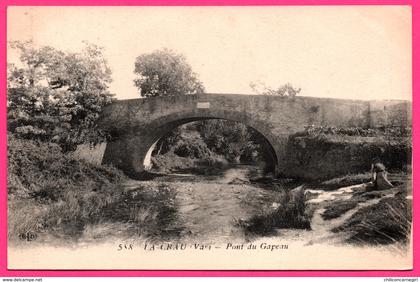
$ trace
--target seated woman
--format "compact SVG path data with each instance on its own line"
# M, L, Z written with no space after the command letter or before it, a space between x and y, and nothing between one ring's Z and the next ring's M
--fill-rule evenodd
M393 186L387 178L387 174L385 166L378 159L374 159L372 163L371 169L372 177L373 188L377 190L380 190L392 188Z

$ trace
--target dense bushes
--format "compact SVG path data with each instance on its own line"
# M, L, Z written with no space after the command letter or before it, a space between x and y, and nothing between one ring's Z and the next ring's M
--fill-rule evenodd
M188 136L182 135L184 136L180 137L174 145L172 149L175 154L181 157L196 159L202 159L210 157L212 153L204 142L199 138L192 135Z
M182 168L183 164L185 168L190 168L200 160L202 165L207 163L211 165L229 162L233 163L246 162L254 162L266 158L266 151L264 146L268 146L267 142L262 135L250 128L240 123L227 120L214 119L189 123L179 127L159 140L152 154L154 167L162 170L166 169L171 170L177 167ZM178 157L185 158L183 160Z
M196 159L205 158L212 155L212 151L208 148L206 143L204 142L195 128L195 124L187 124L177 128L159 140L152 153L152 156L163 155L170 153L174 153L178 156L187 158Z
M244 155L250 155L250 152L257 150L258 146L253 138L254 133L252 129L241 123L227 120L217 119L207 120L197 123L197 128L201 138L212 152L225 157L228 160L232 162L239 162L240 157Z
M86 44L82 52L76 53L58 50L49 46L36 48L30 43L17 42L9 42L10 47L18 52L20 56L19 64L8 64L7 112L8 122L8 131L14 133L17 137L59 144L63 151L74 151L77 145L85 143L96 143L103 142L108 135L96 126L96 122L104 106L111 103L113 95L108 89L111 82L111 72L102 53L103 49L94 45Z
M68 155L61 153L61 149L58 145L54 144L16 138L10 133L8 139L9 196L17 195L22 196L44 195L44 200L59 200L62 196L63 191L70 186L74 188L85 184L89 190L106 189L110 186L121 181L124 177L121 172L111 167L105 166L94 166L83 161L78 160Z
M174 196L169 187L159 187L153 191L146 187L125 191L122 186L126 178L121 172L112 167L104 166L96 166L62 153L60 147L54 144L15 138L9 133L8 142L8 193L9 223L8 236L12 242L16 241L20 235L29 232L38 234L40 240L48 238L48 236L63 237L73 240L79 238L84 233L86 228L107 223L120 224L119 230L126 223L134 223L128 225L136 235L151 236L158 230L164 230L167 216L174 212L171 200Z
M257 235L272 235L275 233L276 229L283 228L310 229L310 220L312 215L308 214L306 207L304 191L303 185L292 190L288 190L282 189L282 195L279 199L278 207L273 211L262 211L261 213L250 218L245 221L239 221L235 223L244 228L245 232L250 236Z
M385 136L392 137L407 137L411 139L411 127L391 127L373 128L351 127L344 127L322 126L307 126L305 130L296 135L298 136L319 135L323 134L334 135L360 136L367 137Z
M46 229L77 222L83 225L84 222L91 221L99 218L102 213L102 209L117 198L121 192L116 188L124 178L121 172L111 167L101 166L95 166L73 158L62 153L59 145L15 138L13 135L9 134L8 143L8 185L9 207L12 211L13 217L9 218L12 228L8 231L15 235L26 231L39 232ZM21 206L20 201L27 203Z

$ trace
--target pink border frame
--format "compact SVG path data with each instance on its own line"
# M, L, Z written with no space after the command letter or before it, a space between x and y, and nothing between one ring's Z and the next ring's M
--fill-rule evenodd
M6 57L7 23L6 16L7 6L164 6L239 6L244 5L248 6L265 5L402 5L408 5L412 7L412 31L413 95L413 155L414 169L420 158L417 148L420 136L417 126L420 121L420 116L415 110L420 110L419 99L415 97L420 94L420 3L414 0L287 0L148 0L0 0L0 111L0 226L0 277L107 277L135 277L140 276L149 277L153 276L164 277L196 277L200 276L213 277L243 277L247 276L256 277L268 276L285 277L291 276L304 277L316 276L321 277L333 276L368 277L380 276L385 277L405 277L420 276L420 264L419 253L420 245L418 240L414 240L414 269L407 271L191 271L187 270L183 271L123 270L104 270L74 271L56 270L52 271L44 270L29 270L19 271L7 269L7 194L6 190L7 178L6 92ZM414 225L413 230L415 239L419 233L417 228L420 223L419 197L414 187L414 198L413 211ZM419 174L413 169L413 181L415 188L419 179Z

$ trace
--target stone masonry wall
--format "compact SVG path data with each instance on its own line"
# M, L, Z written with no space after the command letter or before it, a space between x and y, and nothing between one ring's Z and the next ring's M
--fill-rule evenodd
M99 121L99 126L103 129L109 131L114 137L114 142L109 142L105 151L103 163L111 163L133 175L140 173L144 170L143 160L151 146L161 137L180 125L192 121L213 118L220 118L240 122L257 130L266 138L273 148L279 165L286 162L288 137L310 125L316 125L343 127L380 127L386 125L392 125L411 124L411 104L403 101L366 101L304 97L287 97L256 95L222 94L205 94L201 95L191 95L160 97L119 101L105 108Z

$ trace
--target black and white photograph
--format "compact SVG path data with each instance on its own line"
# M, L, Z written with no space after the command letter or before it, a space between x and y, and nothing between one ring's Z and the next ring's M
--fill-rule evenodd
M409 270L413 267L412 206L412 93L411 7L395 6L331 6L139 7L51 7L12 6L7 13L8 265L9 269L128 269L183 270Z

